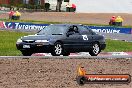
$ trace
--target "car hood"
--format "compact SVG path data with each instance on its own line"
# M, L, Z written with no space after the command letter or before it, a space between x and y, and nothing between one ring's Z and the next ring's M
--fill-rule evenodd
M53 40L57 39L58 40L63 38L62 35L30 35L22 37L22 40L52 40L53 38Z
M50 36L48 35L30 35L22 37L22 40L49 40L50 38Z

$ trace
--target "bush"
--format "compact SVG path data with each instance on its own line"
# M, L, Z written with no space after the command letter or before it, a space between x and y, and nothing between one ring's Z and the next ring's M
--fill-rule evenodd
M18 11L20 8L24 8L24 4L17 4L16 6Z
M10 8L10 5L6 4L0 4L0 7L3 7Z

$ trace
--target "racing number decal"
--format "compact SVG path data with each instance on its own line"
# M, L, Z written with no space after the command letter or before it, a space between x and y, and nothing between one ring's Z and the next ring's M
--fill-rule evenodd
M83 36L83 40L88 40L88 39L87 35L81 35Z

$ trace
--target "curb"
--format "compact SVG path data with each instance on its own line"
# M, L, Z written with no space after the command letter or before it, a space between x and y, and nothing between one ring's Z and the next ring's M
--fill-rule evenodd
M97 56L112 56L125 55L132 55L132 52L102 52ZM83 52L79 53L70 53L69 57L70 56L90 56L88 52ZM35 53L33 54L31 55L33 56L53 56L49 53Z

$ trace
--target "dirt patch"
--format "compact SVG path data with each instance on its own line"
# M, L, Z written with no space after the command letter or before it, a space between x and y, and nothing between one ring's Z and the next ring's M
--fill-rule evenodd
M65 23L69 22L78 23L93 24L103 24L108 25L108 23L110 19L113 15L118 16L118 15L122 16L122 17L124 20L123 25L131 25L132 27L132 21L131 23L132 18L132 14L122 13L74 13L70 12L72 13L62 12L59 13L55 12L35 12L29 13L26 12L22 13L21 19L24 20L33 20L42 21L57 22L65 22ZM1 13L0 18L7 18L8 20L8 14L2 14Z
M128 84L130 85L124 84L87 84L83 86L79 86L76 82L75 79L77 72L77 68L79 65L84 66L87 71L87 73L92 74L128 74L132 75L132 68L131 70L132 64L132 60L128 59L111 59L107 60L103 59L1 59L0 62L0 88L132 88L132 83Z

